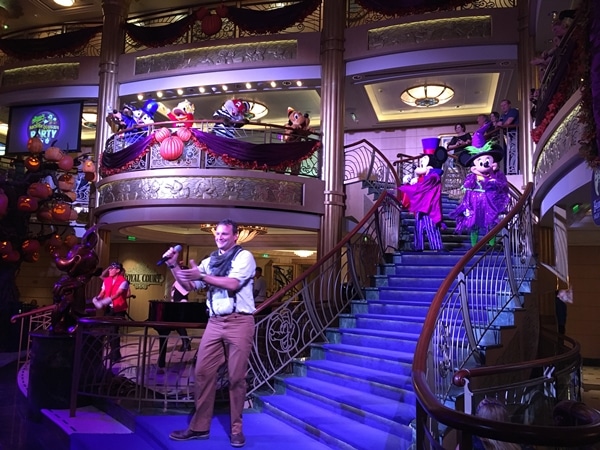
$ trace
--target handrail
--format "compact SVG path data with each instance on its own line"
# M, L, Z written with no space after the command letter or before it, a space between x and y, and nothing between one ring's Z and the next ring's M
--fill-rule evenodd
M440 448L430 436L425 436L425 423L428 418L444 425L469 434L505 441L527 444L554 445L581 445L597 442L600 432L600 424L575 427L556 427L495 422L460 412L448 407L433 391L428 378L432 376L433 367L430 360L431 345L436 329L439 312L452 286L467 266L487 244L488 240L500 233L514 221L530 200L534 186L529 182L524 192L509 213L454 266L442 283L433 300L425 320L420 339L417 343L413 365L413 382L417 399L417 448L428 448L424 445L426 441L434 448ZM529 367L536 361L529 364L511 364L501 367L499 371L518 370ZM480 370L488 375L495 372L496 366L485 369L470 369L476 373ZM569 357L569 355L551 359L555 363ZM464 372L460 372L458 376L459 381ZM547 359L541 359L542 363L547 363Z

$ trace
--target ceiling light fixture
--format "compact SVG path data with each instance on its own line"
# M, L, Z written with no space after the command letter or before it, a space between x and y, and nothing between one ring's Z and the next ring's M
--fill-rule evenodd
M238 225L238 236L237 243L241 244L249 242L257 236L266 234L268 230L267 227L259 226L242 225ZM216 231L216 225L212 224L201 224L200 227L201 231L210 232L214 235Z
M59 4L57 5L68 7L73 6L73 5L75 1L73 0L54 0L54 3Z
M297 256L302 258L306 258L312 256L315 252L316 251L306 250L294 250L293 253Z
M406 89L401 95L400 97L403 102L410 106L421 108L426 107L432 107L441 105L452 99L454 95L454 90L446 85L434 84L423 84Z

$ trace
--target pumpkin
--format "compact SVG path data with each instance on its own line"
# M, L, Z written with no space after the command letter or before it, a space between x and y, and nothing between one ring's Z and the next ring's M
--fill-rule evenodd
M56 234L52 235L54 236L51 236L48 242L48 246L56 248L61 246L63 243L62 239L61 239L60 235Z
M43 204L39 209L36 214L38 220L42 222L51 222L53 219L51 211L50 206L46 204Z
M96 175L97 174L88 172L84 174L84 177L86 181L91 182L95 181L96 177Z
M76 180L75 177L70 174L66 173L61 175L58 178L58 186L61 191L71 191L74 189Z
M216 14L221 18L226 18L228 14L228 9L225 5L221 4L215 10Z
M3 241L1 242L0 243L0 255L8 254L9 253L13 251L13 249L12 245L10 241Z
M69 198L70 201L73 202L75 201L77 197L77 193L73 191L62 191L62 194Z
M183 142L179 137L175 136L171 136L163 141L160 145L159 151L161 156L166 160L171 161L177 160L183 153L184 146Z
M66 245L71 248L78 244L78 239L76 235L72 234L66 236L64 241L65 245Z
M36 156L28 156L25 160L24 162L25 166L29 171L34 172L38 171L41 167L41 159Z
M215 14L208 14L202 18L201 23L201 27L202 31L205 35L210 36L217 34L221 30L222 22L222 18Z
M192 133L189 128L185 127L179 127L176 132L176 135L184 142L188 142L192 135Z
M77 211L73 208L71 208L71 212L69 217L69 221L74 221L78 219L78 215Z
M95 162L91 159L87 159L83 162L82 171L82 172L87 173L95 173L96 169Z
M38 252L34 252L32 253L28 253L24 254L24 260L25 262L34 263L38 261L40 257L40 253Z
M41 250L41 245L39 241L34 239L28 239L23 242L21 246L22 251L26 254L30 254L35 252L39 252L40 248Z
M7 196L1 188L0 190L0 218L1 218L6 215L8 208L8 198Z
M38 199L34 197L26 196L20 196L18 200L17 205L18 210L25 212L35 212L38 208Z
M34 154L38 154L42 152L43 148L43 144L42 140L38 137L33 137L28 139L27 145L27 149L30 153Z
M44 156L46 160L51 161L60 161L64 156L64 154L59 147L51 146L45 151Z
M52 194L52 190L51 186L47 183L38 182L34 182L28 187L27 194L32 197L40 199L45 199L49 198Z
M19 261L20 257L20 253L18 251L14 250L7 254L2 254L2 261L11 263Z
M69 220L71 215L71 208L69 204L65 202L60 201L55 204L52 209L52 216L54 220L58 221L65 222Z
M72 157L68 155L64 155L58 162L58 165L61 170L68 171L72 169L74 165L74 161Z
M171 132L168 128L164 127L162 127L154 132L154 137L157 142L161 143L167 138L171 136Z

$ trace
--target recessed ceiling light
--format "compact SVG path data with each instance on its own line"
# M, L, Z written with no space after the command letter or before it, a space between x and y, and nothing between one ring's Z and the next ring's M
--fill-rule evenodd
M177 94L179 95L183 95L183 91L184 93L183 89L179 88L178 90L177 88Z
M274 81L273 81L270 83L271 87L275 88L277 85L278 84Z
M300 87L303 85L302 81L298 80L297 82L296 80L296 84L299 88Z
M138 94L137 97L137 99L141 101L142 99L143 101L144 95L142 94Z
M205 92L205 88L201 86L201 87L198 88L200 93L204 93Z
M162 98L163 96L163 92L161 91L157 91L156 95L157 95L158 98Z
M252 88L252 84L248 82L245 84L246 89L250 89Z
M58 4L58 5L67 7L72 6L73 6L74 2L74 0L54 0L54 3Z
M291 86L292 82L290 81L286 81L288 80L282 82L283 87L284 86Z

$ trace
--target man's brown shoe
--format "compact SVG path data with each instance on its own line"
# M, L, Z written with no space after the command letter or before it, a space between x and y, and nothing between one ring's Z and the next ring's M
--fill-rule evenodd
M188 429L183 430L178 430L170 433L169 438L173 440L180 441L184 441L198 439L208 439L210 434L209 431L195 431Z
M230 443L232 447L236 447L237 448L245 446L246 440L242 432L237 434L232 434L230 438Z

